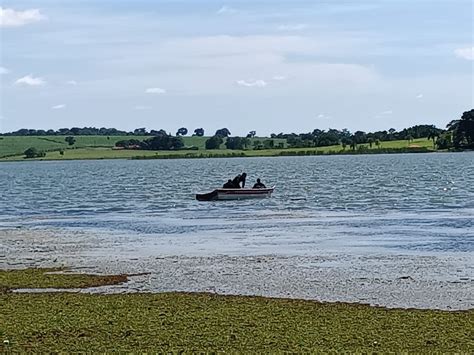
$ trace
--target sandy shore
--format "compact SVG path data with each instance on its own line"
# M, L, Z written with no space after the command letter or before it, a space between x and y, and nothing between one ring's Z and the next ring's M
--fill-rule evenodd
M354 254L332 253L299 256L287 255L166 255L144 243L136 242L129 238L114 238L109 235L57 230L0 229L0 269L40 266L68 266L83 271L98 273L148 273L141 276L132 277L131 281L124 285L97 290L91 292L128 292L199 291L232 294L311 299L322 301L360 302L389 307L442 309L453 310L474 308L473 277L472 253L443 254L424 255L369 253Z

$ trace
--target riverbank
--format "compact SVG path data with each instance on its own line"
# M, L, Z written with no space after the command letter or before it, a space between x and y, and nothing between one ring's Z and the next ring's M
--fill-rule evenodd
M327 147L324 149L309 148L287 149L257 150L234 151L224 150L182 151L151 151L121 150L117 151L103 148L85 149L70 150L64 156L56 152L48 152L45 157L32 159L26 159L22 156L17 156L0 158L0 162L4 162L9 161L13 162L30 161L57 161L80 160L128 159L137 160L164 159L192 159L215 158L258 157L312 156L347 155L386 154L427 153L437 152L426 147L365 149L353 150L332 150Z
M472 352L474 345L469 335L474 315L473 311L454 312L389 309L346 303L321 303L309 301L221 295L178 293L109 295L66 293L11 293L12 288L79 287L98 281L96 275L45 275L49 270L24 270L20 271L0 271L0 298L2 305L0 316L2 348L3 352L78 352L87 351L100 352L187 351L192 352L211 351L264 352L332 352L336 351L355 352ZM101 281L105 284L115 282L105 276Z
M260 149L234 150L225 149L207 150L200 145L198 150L161 151L139 150L112 149L112 146L87 146L87 144L98 144L94 140L86 139L88 137L79 137L85 139L79 141L80 145L66 149L60 149L44 145L45 157L33 159L25 159L24 155L20 154L6 154L14 150L14 146L9 148L6 145L2 152L2 141L0 141L0 161L19 161L42 160L50 161L73 160L125 159L176 159L209 158L254 157L295 156L318 155L366 154L414 153L434 152L432 141L425 139L418 139L410 142L404 141L392 141L382 142L380 146L359 145L357 149L353 150L348 147L344 148L340 145L323 147L295 148ZM48 143L52 143L43 139L40 144Z

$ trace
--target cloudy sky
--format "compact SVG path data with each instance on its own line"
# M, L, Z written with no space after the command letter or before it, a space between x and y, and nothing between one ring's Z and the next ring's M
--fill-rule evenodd
M318 127L357 130L400 129L414 124L433 123L441 127L473 106L473 6L471 0L361 0L287 1L139 0L3 0L0 15L1 44L0 81L0 131L6 132L22 128L55 128L77 126L114 127L127 130L142 127L172 131L184 125L191 130L201 126L209 132L226 126L234 134L242 134L255 129L259 135L282 132L306 132Z

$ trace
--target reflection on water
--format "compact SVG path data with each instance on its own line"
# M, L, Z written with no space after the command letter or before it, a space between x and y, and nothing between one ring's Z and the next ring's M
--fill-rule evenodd
M321 248L340 251L350 247L401 249L415 251L471 251L474 234L474 153L458 153L454 154L433 154L257 158L125 161L26 162L0 164L0 226L71 228L119 235L156 237L156 240L180 240L185 248L187 238L197 243L212 236L214 251L226 252L225 245L231 240L240 239L239 253L262 252L300 253ZM242 171L247 172L249 186L259 176L267 186L277 185L273 198L258 201L196 202L193 194L212 190Z

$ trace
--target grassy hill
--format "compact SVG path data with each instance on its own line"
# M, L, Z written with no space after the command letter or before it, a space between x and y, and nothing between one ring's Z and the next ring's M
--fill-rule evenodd
M104 159L142 157L189 157L234 155L257 156L275 156L288 154L305 155L314 153L323 154L338 152L342 151L342 146L338 145L334 146L310 148L294 148L255 150L235 151L227 150L223 144L220 150L205 151L205 142L209 137L183 137L185 146L199 147L198 151L165 151L129 150L112 150L116 142L125 139L147 139L147 136L75 136L76 141L73 146L69 146L64 136L5 136L0 138L0 160L21 160L25 150L31 147L47 152L45 159L69 160L74 159ZM409 142L405 140L382 142L380 148L384 149L421 148L433 149L433 142L423 138ZM285 139L274 139L275 147L281 142L286 144ZM269 138L252 138L252 145L254 141L262 141ZM378 148L374 145L370 150L374 152ZM60 150L65 150L64 156L59 154Z

